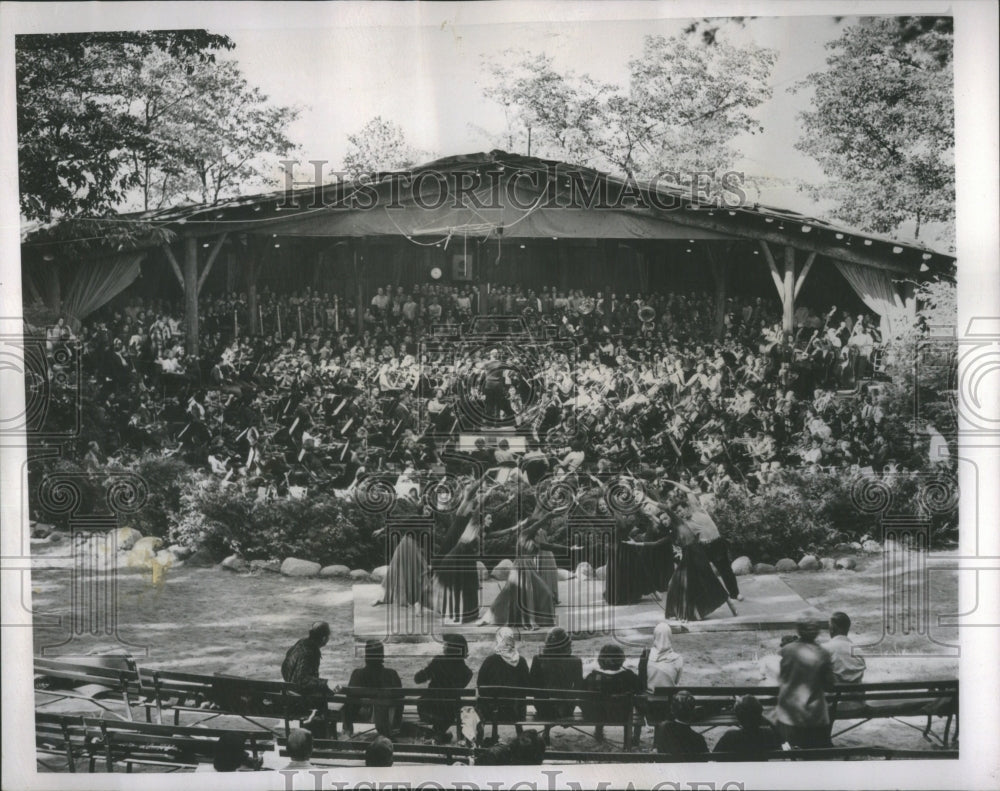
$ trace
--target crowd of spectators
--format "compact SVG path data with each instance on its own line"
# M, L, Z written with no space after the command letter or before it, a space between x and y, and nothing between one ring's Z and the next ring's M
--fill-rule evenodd
M100 433L79 451L85 464L99 466L110 456L154 451L174 454L229 481L248 483L266 496L294 495L315 484L348 488L361 469L421 472L440 468L463 434L492 423L511 426L530 450L572 470L634 470L646 465L710 493L733 483L755 489L783 466L892 468L895 462L876 388L867 389L878 360L878 336L871 316L800 308L793 337L782 334L778 303L761 298L730 297L719 327L712 294L592 293L501 286L489 291L489 317L479 317L477 289L433 284L409 288L384 286L363 306L311 292L260 294L256 334L251 335L245 296L232 294L203 302L199 357L185 354L183 318L174 305L128 298L91 316L74 334L61 319L46 335L49 352L61 346L81 355L87 393L99 415ZM505 466L500 449L485 448L486 461Z

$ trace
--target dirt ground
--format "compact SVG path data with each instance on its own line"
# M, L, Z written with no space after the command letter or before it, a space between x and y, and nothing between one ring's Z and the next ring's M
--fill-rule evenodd
M331 622L332 636L323 653L321 672L334 683L343 683L360 660L352 629L352 590L349 582L320 579L293 579L270 573L238 574L223 570L184 567L169 570L156 586L148 574L133 572L118 575L118 644L112 635L70 637L71 575L66 569L34 570L31 589L36 654L75 655L126 646L141 665L205 673L222 672L260 678L279 678L283 654L317 619ZM956 572L936 569L928 573L929 628L884 636L885 593L881 557L859 557L857 571L798 572L781 576L791 588L822 611L844 610L855 621L851 636L856 644L874 645L875 656L867 656L866 681L957 678L957 630L936 626L938 615L960 612ZM674 646L686 659L681 683L696 685L764 684L760 660L777 652L780 636L790 630L675 634ZM836 732L852 723L839 723L834 730L836 746L873 745L903 749L936 749L918 731L892 719L868 723L838 737ZM439 648L434 644L397 644L389 644L387 664L398 670L405 684L412 684L412 676ZM604 745L577 730L555 730L552 735L553 749L620 749L621 732L609 727ZM574 653L592 662L606 637L574 640ZM475 670L492 648L491 640L470 643L469 666ZM523 643L522 652L530 660L541 643ZM710 747L723 731L716 729L705 734ZM652 749L649 729L639 749ZM932 554L928 561L946 560L949 553ZM629 649L631 663L638 657L638 649ZM922 721L911 718L910 724L923 726Z

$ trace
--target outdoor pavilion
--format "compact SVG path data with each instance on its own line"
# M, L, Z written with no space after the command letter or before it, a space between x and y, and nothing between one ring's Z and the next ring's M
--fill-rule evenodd
M954 257L927 248L837 226L807 215L746 202L733 190L723 192L721 201L666 183L628 180L571 164L495 151L440 159L410 170L359 180L301 186L311 169L293 168L288 190L121 216L145 241L83 261L65 261L44 233L28 234L21 245L26 296L41 298L73 320L81 320L129 286L140 276L157 294L184 294L187 353L197 354L199 337L198 299L201 292L241 291L247 294L251 333L257 332L259 283L332 286L336 296L365 305L376 286L427 282L432 275L452 283L477 283L484 294L491 284L518 282L536 290L547 284L567 288L628 291L708 289L714 292L716 307L723 307L729 295L775 288L783 307L783 329L791 333L796 303L812 290L821 297L849 294L880 317L883 336L913 319L915 284L932 274L954 275ZM717 310L720 333L723 310Z

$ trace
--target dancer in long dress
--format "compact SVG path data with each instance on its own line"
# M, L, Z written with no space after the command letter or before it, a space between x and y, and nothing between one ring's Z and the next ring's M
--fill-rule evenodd
M558 580L553 551L566 552L566 547L549 543L545 538L542 527L555 514L545 513L534 521L525 520L502 532L518 531L515 560L505 586L494 601L482 623L530 628L553 626L555 622L555 608L558 598ZM541 513L541 509L536 509L536 514Z
M420 605L425 607L429 603L430 573L427 563L412 533L407 532L402 537L393 553L382 584L383 590L381 598L372 604L377 605L393 603L403 606Z
M479 617L479 582L477 560L480 553L480 538L492 521L492 514L481 514L484 495L478 492L486 478L485 474L466 488L461 501L454 514L454 520L442 548L444 555L439 563L434 565L440 593L439 609L445 619L451 618L462 623L475 623Z
M704 619L721 606L729 601L728 593L717 576L701 543L696 532L689 527L684 516L686 507L678 502L678 510L674 518L675 544L681 548L681 559L670 580L665 599L665 616L683 621Z

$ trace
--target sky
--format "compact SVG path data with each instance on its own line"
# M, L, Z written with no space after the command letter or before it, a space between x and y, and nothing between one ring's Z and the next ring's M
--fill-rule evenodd
M641 52L644 35L657 34L668 37L681 32L691 19L553 20L477 23L458 14L437 24L337 27L343 21L280 30L214 27L210 30L229 35L237 45L232 54L248 77L277 103L299 107L302 115L290 126L291 138L300 144L304 177L309 159L323 159L339 167L347 148L347 137L376 115L400 124L410 145L435 157L488 150L494 146L482 130L498 133L505 127L500 105L482 95L486 75L481 60L513 48L550 54L558 68L587 73L600 80L627 85L627 61ZM806 75L825 67L826 43L838 37L851 19L836 20L829 16L750 19L744 27L724 23L723 34L735 44L752 42L779 51L771 76L772 98L756 110L765 132L736 141L745 156L736 166L750 175L786 179L789 184L772 186L756 198L762 202L809 212L821 208L794 187L796 179L817 184L825 179L816 162L793 148L800 132L796 114L808 107L808 93L791 93L787 89Z

